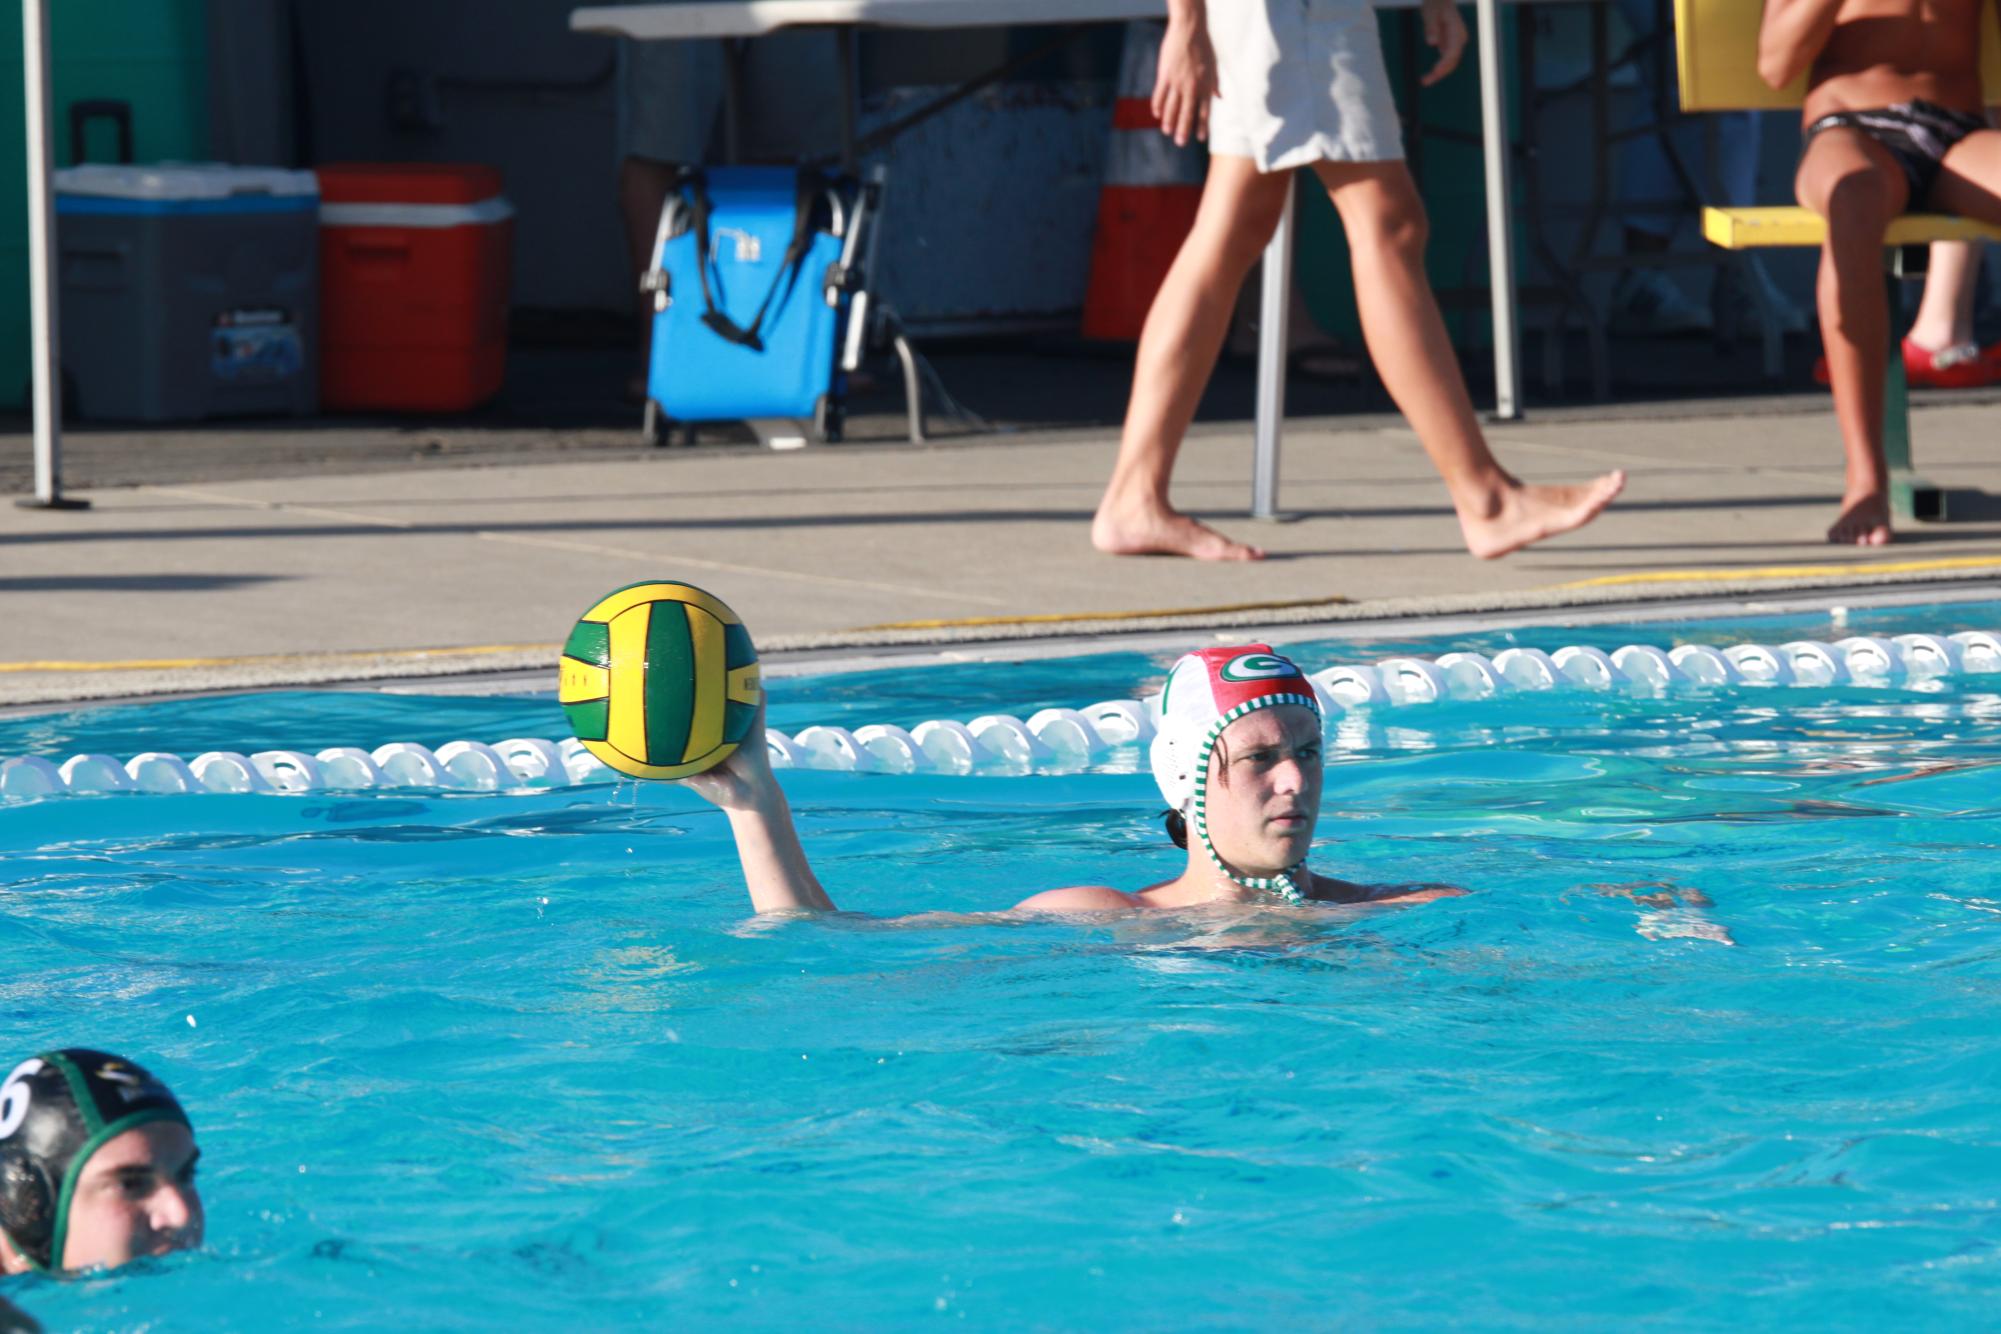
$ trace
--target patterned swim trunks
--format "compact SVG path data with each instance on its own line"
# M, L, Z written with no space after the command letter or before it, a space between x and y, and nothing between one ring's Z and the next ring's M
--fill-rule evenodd
M1869 136L1892 153L1909 184L1908 208L1923 207L1939 174L1943 158L1950 149L1969 134L1988 127L1984 119L1924 101L1910 101L1872 110L1835 112L1817 119L1807 127L1805 138L1807 142L1828 129L1849 127Z

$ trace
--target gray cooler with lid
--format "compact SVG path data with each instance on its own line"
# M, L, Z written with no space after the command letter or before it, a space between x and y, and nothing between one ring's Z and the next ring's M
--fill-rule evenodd
M205 164L163 164L155 166L86 165L55 172L62 365L82 416L153 422L241 415L311 415L318 407L318 192L313 173Z

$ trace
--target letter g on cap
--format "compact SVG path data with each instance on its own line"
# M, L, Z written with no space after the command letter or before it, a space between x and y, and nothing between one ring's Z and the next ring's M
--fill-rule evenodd
M1281 678L1297 675L1299 670L1288 661L1272 654L1262 653L1248 653L1233 658L1224 664L1219 673L1222 680L1236 682Z

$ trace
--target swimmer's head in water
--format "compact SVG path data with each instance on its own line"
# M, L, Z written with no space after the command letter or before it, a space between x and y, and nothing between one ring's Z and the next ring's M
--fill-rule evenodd
M0 1087L0 1229L13 1249L41 1270L62 1269L79 1185L94 1154L127 1133L164 1124L177 1127L192 1144L187 1115L167 1087L139 1065L103 1052L72 1048L45 1052L14 1067ZM199 1203L194 1206L196 1230L199 1226Z
M1210 838L1207 811L1211 765L1219 741L1229 726L1254 713L1285 706L1305 708L1318 720L1322 709L1313 685L1296 664L1262 644L1202 649L1184 656L1175 664L1155 705L1156 734L1149 754L1154 777L1171 810L1180 814L1207 854L1233 881L1246 887L1274 892L1296 904L1305 898L1297 877L1304 859L1269 876L1248 876L1232 868L1216 850Z

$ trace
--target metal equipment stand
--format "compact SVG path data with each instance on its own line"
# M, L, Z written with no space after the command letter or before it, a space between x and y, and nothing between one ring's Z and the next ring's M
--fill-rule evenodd
M65 510L88 509L89 501L62 496L60 466L62 387L59 368L58 305L53 256L54 220L49 171L51 157L49 59L46 0L22 0L30 254L30 279L34 436L36 487L35 496L16 500L20 507Z

